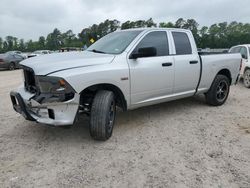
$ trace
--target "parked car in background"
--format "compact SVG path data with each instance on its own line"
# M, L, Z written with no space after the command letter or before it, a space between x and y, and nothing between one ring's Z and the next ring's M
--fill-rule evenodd
M49 50L36 50L38 51L34 51L33 53L28 54L28 58L34 57L47 54L51 54L53 52Z
M27 58L27 54L24 53L20 51L9 51L9 53L11 53L19 55L26 59Z
M229 51L229 53L240 53L242 57L242 64L240 72L240 77L243 78L243 82L245 86L245 87L250 88L250 44L245 44L247 45L240 45L232 47Z
M10 51L8 52L4 53L6 54L1 54L0 57L0 68L9 69L9 70L13 70L17 68L19 68L19 62L20 62L25 59L27 59L24 56L18 53L15 53L18 51Z
M230 85L236 84L238 79L241 60L241 54L199 55L192 33L188 30L178 29L159 29L151 28L149 29L133 29L114 32L107 35L92 45L86 50L82 52L57 53L49 56L42 56L25 60L22 64L24 75L24 82L20 88L16 91L11 91L11 99L14 109L28 120L57 126L70 125L74 123L78 114L84 113L90 116L90 134L94 139L103 140L107 140L112 134L116 113L116 105L125 111L141 107L160 103L193 96L199 94L205 94L207 103L214 106L219 106L224 104L228 97L230 89Z

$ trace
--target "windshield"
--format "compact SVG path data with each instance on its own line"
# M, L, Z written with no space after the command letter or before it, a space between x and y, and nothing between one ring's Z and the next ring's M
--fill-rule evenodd
M118 54L122 53L138 34L142 32L140 31L136 30L138 31L126 31L114 32L107 35L97 41L86 50L89 51L90 51L98 53L117 54Z

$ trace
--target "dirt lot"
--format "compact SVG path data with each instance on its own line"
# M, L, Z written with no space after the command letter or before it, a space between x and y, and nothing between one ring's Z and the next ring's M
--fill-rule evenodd
M9 97L9 91L17 87L21 82L21 71L0 71L0 78L0 187L137 187L242 187L250 187L250 90L245 88L241 85L233 86L227 103L221 107L211 107L206 105L202 96L172 102L140 109L124 113L119 113L112 138L106 142L98 142L91 139L88 132L88 122L86 118L70 129L54 128L26 121L19 115L13 111Z

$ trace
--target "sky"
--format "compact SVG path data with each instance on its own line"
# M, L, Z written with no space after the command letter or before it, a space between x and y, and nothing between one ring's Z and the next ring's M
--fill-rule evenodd
M236 21L246 23L250 22L250 0L164 0L0 0L0 37L4 38L9 35L27 40L30 39L37 40L41 36L47 36L48 33L52 32L54 28L57 28L63 32L72 29L74 33L79 33L83 28L91 26L93 24L97 24L107 19L116 19L122 22L129 20L137 20L142 19L146 20L152 17L155 22L166 22L170 21L174 22L181 17L185 19L192 18L196 20L201 26L209 26L214 23L228 21L226 22Z

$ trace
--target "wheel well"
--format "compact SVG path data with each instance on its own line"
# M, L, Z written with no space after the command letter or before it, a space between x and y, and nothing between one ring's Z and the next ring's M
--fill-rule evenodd
M250 68L250 67L245 67L244 72L245 74L246 70L249 70Z
M218 74L223 75L227 77L228 77L229 81L230 79L230 85L232 83L232 79L230 71L227 69L223 69L219 71L217 75L220 75Z
M83 90L80 94L80 103L83 104L88 103L86 104L91 104L93 99L94 99L95 94L100 90L106 90L111 91L114 93L116 102L118 107L122 108L123 111L126 111L127 109L127 103L125 98L121 90L116 86L112 84L96 84L98 85L94 85L90 86Z

